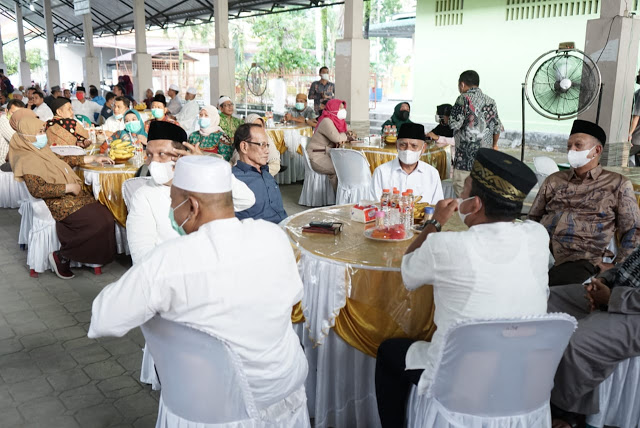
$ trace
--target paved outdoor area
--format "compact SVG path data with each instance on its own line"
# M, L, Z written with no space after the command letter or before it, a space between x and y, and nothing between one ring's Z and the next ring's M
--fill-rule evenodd
M76 277L70 280L60 280L51 272L42 273L37 279L30 277L26 262L26 252L21 251L17 245L20 217L17 209L0 209L0 427L42 427L55 428L78 427L155 427L159 394L138 381L144 340L139 328L122 337L91 340L86 337L91 317L91 303L103 287L116 280L131 266L130 258L122 255L114 262L104 267L102 275L96 276L88 269L73 269ZM285 208L290 215L305 209L297 205L301 184L281 186Z

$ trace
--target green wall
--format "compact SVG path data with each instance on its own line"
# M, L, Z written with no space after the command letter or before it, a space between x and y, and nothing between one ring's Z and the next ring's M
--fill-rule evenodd
M432 122L438 104L447 102L453 104L458 94L457 80L461 72L468 69L475 69L480 74L480 88L497 102L500 117L507 131L521 131L521 85L531 64L544 52L557 48L559 42L573 41L579 50L584 48L587 19L596 19L598 15L591 15L511 21L506 21L506 0L464 0L463 25L435 27L435 0L417 0L414 66L414 90L412 117L421 122ZM555 121L542 118L526 104L526 132L569 133L572 121Z

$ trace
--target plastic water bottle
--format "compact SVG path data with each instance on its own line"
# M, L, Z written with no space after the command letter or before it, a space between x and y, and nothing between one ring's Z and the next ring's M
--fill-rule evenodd
M412 211L410 209L411 204L409 200L410 197L408 192L403 192L400 201L400 223L404 225L404 228L407 233L411 228Z
M375 215L375 225L376 229L381 230L385 228L385 212L381 211L377 211Z
M389 216L390 204L390 189L383 189L383 191L380 202L380 211L384 213L385 215L384 217L385 225L387 225Z
M400 223L400 197L401 199L400 191L395 187L391 196L390 205L390 209L388 226L392 226Z

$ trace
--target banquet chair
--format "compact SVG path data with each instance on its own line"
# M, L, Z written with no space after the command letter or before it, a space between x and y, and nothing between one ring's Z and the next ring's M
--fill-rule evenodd
M21 192L19 184L14 178L13 172L9 171L8 172L0 171L0 208L19 208L20 206Z
M124 181L122 187L122 193L125 204L128 210L132 198L136 191L141 187L148 183L151 177L134 177L136 178L131 178Z
M587 416L586 422L590 427L601 428L605 426L614 426L620 428L635 428L640 426L640 406L639 401L640 395L640 357L634 357L620 362L612 374L599 385L599 413Z
M304 391L304 386L289 397L262 410L258 409L244 373L239 356L223 341L215 337L182 324L167 320L157 315L141 326L147 345L153 357L162 387L159 403L158 415L156 427L161 428L179 427L186 428L201 428L306 427L310 426ZM294 395L299 398L297 402L288 399Z
M305 176L302 190L298 203L299 205L315 207L330 205L335 204L335 193L327 175L315 172L311 166L306 148L307 144L310 139L307 137L300 137L300 144L305 162Z
M407 427L459 428L468 427L496 428L501 427L528 427L551 428L551 416L549 402L555 371L571 336L577 325L576 319L566 314L554 313L515 319L479 320L463 321L450 328L445 334L443 349L435 365L433 382L421 396L416 387L412 388L407 408Z
M371 180L370 164L362 152L348 149L331 149L330 154L338 179L338 184L335 203L338 205L358 203L362 200L370 200Z
M559 168L555 161L551 158L546 156L540 156L533 159L535 169L535 173L538 180L538 184L542 184L547 177L552 174L559 171Z

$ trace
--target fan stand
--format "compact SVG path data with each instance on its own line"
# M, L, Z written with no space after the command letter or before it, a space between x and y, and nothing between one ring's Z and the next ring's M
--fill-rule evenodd
M522 127L521 150L521 161L524 162L525 148L525 87L526 83L523 83L521 91L522 111ZM600 115L602 98L604 83L601 82L598 97L598 101L596 113L596 123L598 126Z

